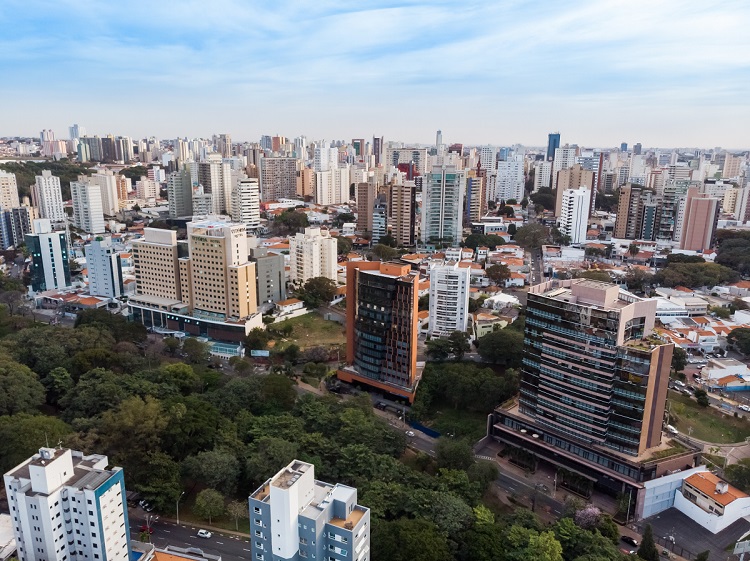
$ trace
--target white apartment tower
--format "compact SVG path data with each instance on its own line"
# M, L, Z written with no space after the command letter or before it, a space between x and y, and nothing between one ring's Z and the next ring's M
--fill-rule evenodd
M435 168L426 176L423 191L421 234L422 241L426 243L446 243L457 244L462 238L462 223L464 199L466 190L466 173L451 166L444 166L440 168Z
M468 322L468 310L470 291L470 267L464 266L459 262L447 262L443 264L435 264L430 269L429 308L429 333L433 336L448 336L454 331L466 331Z
M35 176L35 184L32 188L32 203L38 210L40 218L44 218L56 223L64 222L66 218L62 199L60 179L52 174L50 170L42 170L42 176Z
M245 224L248 234L260 227L260 191L259 180L256 178L241 178L233 190L232 197L232 211L231 215L233 221Z
M301 286L309 279L317 277L326 277L336 282L337 276L337 240L331 237L327 230L322 230L318 227L306 227L304 233L298 233L289 239L290 249L290 280Z
M567 189L562 194L562 202L561 211L559 219L559 229L562 234L570 237L570 244L577 244L585 243L588 226L588 222L591 198L591 192L586 186L582 186L577 189Z
M494 197L490 200L503 201L514 199L520 203L524 196L524 159L522 155L511 156L507 161L501 161L497 163L497 180L496 178Z
M575 148L564 148L555 148L552 172L552 189L555 189L557 185L557 173L562 170L570 168L576 163L577 149Z
M107 469L108 457L101 455L84 456L82 452L59 448L40 448L39 453L4 474L4 482L13 523L13 529L18 548L17 556L22 561L128 561L130 553L129 544L129 526L123 470L118 468Z
M12 208L16 208L20 206L17 183L15 174L2 171L0 171L0 208L8 210Z
M112 298L117 298L123 294L123 278L120 258L109 237L98 237L85 247L86 263L89 281L89 291L90 295Z
M105 225L101 192L100 187L96 184L89 182L87 177L85 181L81 181L82 177L79 177L79 181L71 182L71 191L73 207L73 222L76 227L88 233L96 234L105 232Z
M339 168L334 168L324 171L315 172L314 181L315 203L321 205L344 204L349 201L350 187L350 170L348 166L343 166Z
M33 292L43 292L47 290L60 290L71 286L68 258L68 247L65 232L53 232L50 221L46 219L38 219L33 221L33 234L25 234L25 241L31 261L29 268L31 279L31 288Z
M119 210L118 183L118 176L114 174L111 170L105 169L92 175L89 181L100 187L103 214L109 216L114 216Z
M231 192L232 188L231 177L231 164L223 160L221 154L208 153L204 161L191 163L190 167L193 185L202 185L205 193L212 195L212 213L218 215L231 213Z

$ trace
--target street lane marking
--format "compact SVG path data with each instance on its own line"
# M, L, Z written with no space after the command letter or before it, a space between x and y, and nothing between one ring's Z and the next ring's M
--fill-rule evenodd
M219 541L215 542L217 544L224 545L223 542L217 542Z
M252 550L243 548L243 552L244 551L250 552Z

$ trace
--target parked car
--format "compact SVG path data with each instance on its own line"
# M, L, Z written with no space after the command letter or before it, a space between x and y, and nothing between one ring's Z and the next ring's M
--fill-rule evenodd
M413 431L409 430L408 432L407 430L405 434L409 437L414 437L415 435L415 433Z
M743 411L750 412L750 406L744 404L739 406L739 409Z
M627 535L620 536L622 541L634 547L638 547L639 543L638 540L632 537Z
M201 529L197 531L197 536L201 538L211 538L212 534L211 532L204 529Z
M666 425L666 431L670 433L675 435L680 433L679 432L674 426L670 425Z
M675 380L675 382L674 382L676 386L683 388L687 385L686 384L680 380Z

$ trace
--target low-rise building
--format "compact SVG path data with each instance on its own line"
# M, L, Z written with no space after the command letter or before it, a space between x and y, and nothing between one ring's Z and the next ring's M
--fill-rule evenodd
M721 531L738 520L750 515L750 496L730 485L709 471L702 471L691 475L683 480L680 491L675 494L674 506L694 521L715 534Z

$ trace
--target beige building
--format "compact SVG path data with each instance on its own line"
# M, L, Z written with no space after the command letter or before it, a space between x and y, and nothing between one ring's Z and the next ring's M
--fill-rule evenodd
M302 286L309 278L324 277L337 281L337 240L331 237L327 230L322 230L318 227L306 227L304 233L298 233L289 239L290 263L290 281Z
M176 231L154 228L144 228L144 238L132 243L133 264L136 278L136 295L156 296L176 301L182 300L182 293L180 277L177 273L178 251L176 235Z
M567 169L563 169L557 172L557 195L555 209L555 215L559 216L562 208L563 194L566 190L572 189L576 190L583 186L587 187L591 194L591 202L589 208L593 210L595 193L594 183L595 175L593 171L583 169L579 163Z
M357 213L357 231L364 233L373 233L373 213L375 204L375 200L377 196L377 188L375 184L364 182L357 183L356 191Z
M388 212L390 213L391 233L399 246L409 247L415 245L415 211L416 207L415 198L416 187L412 185L392 185L390 188L390 199L388 207Z
M275 201L281 198L295 198L297 191L297 177L298 159L289 157L273 157L269 158L261 158L260 162L259 173L261 192L261 200L264 202Z
M17 183L15 174L0 171L0 208L8 210L6 209L16 208L20 206Z
M717 224L720 199L712 197L708 197L704 194L699 193L697 187L690 187L686 196L684 215L680 239L680 249L686 250L701 251L711 247Z
M297 172L297 195L302 198L314 196L314 181L315 175L314 170L307 168L303 168Z

